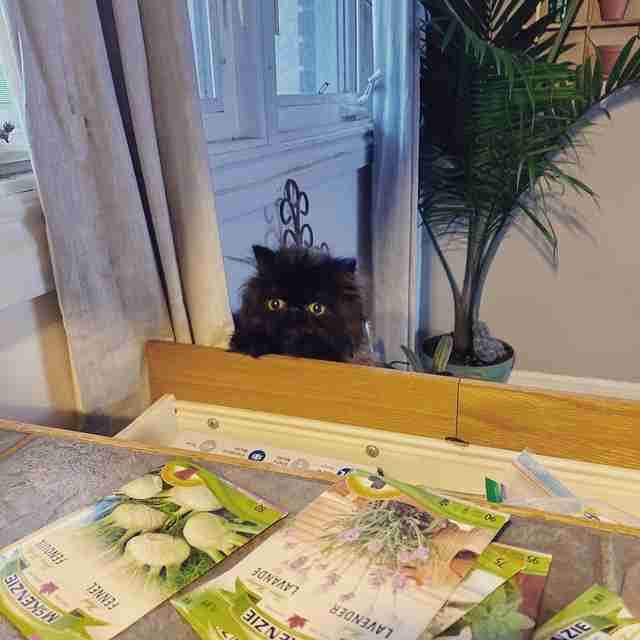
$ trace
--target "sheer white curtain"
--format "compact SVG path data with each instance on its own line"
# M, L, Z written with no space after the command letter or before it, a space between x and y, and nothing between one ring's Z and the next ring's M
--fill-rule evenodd
M419 21L424 13L416 0L374 0L374 67L384 73L381 89L375 92L373 104L375 127L374 174L374 197L371 224L372 320L377 352L386 361L405 359L400 349L401 345L414 345L416 325L416 291L418 167L419 118L420 87L419 82Z
M80 412L109 416L125 405L133 412L139 410L142 394L144 342L156 338L209 345L225 344L232 327L216 218L215 204L198 102L186 0L44 0L0 0L3 14L11 36L3 57L9 64L30 141L33 166L45 215L58 296L68 338Z

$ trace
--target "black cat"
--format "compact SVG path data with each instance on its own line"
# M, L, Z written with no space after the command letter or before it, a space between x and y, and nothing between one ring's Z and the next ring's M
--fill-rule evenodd
M267 354L277 354L342 362L352 361L364 343L364 305L356 277L356 261L352 259L339 259L314 250L291 248L282 248L276 251L260 246L253 246L257 269L256 273L245 285L241 308L236 319L236 328L230 344L232 350L256 357Z

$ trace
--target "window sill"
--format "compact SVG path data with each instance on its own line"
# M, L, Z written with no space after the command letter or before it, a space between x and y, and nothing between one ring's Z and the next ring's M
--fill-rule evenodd
M16 175L30 173L31 169L30 156L26 149L19 149L0 150L0 180L7 177L11 177Z
M373 132L373 121L369 119L337 123L333 125L314 128L309 130L280 133L276 134L271 141L266 138L247 138L225 141L208 143L208 153L212 170L216 171L227 166L242 162L249 162L268 159L281 153L313 147L320 145L330 145L348 140L357 145L368 144L367 137Z
M281 196L285 181L290 177L301 180L305 188L350 171L355 171L371 163L371 133L374 126L370 120L342 124L337 127L316 132L307 132L306 136L276 137L269 145L265 142L254 148L222 154L210 153L210 165L214 178L216 194L222 219L227 213L256 209L262 203L273 202Z

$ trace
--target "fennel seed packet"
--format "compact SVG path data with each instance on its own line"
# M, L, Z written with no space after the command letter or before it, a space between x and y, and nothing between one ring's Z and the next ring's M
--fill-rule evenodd
M32 640L109 640L191 582L205 574L217 563L286 515L283 511L191 462L181 460L167 463L159 470L133 480L94 504L47 526L0 551L0 611L23 635Z
M552 558L549 554L525 550L521 550L525 555L526 561L524 567L476 605L467 611L462 618L448 628L437 637L442 640L530 640L539 612L541 601Z
M525 567L529 551L497 543L491 543L476 560L473 567L429 625L420 640L432 640L460 619L470 610Z
M608 640L612 638L619 640L630 640L640 638L640 619L633 618L632 614L627 610L621 597L599 585L594 585L535 631L534 640L582 640L586 639L595 640Z
M384 640L416 640L508 519L507 515L431 493L423 489L361 471L354 471L330 488L227 572L190 593L171 601L203 640L256 640L262 638L285 640L345 640L373 638Z

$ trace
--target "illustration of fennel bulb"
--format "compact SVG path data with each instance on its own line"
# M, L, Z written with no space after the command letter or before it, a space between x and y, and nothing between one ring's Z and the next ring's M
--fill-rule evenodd
M246 538L232 530L231 526L225 519L210 513L197 513L189 518L183 530L184 537L190 545L205 553L216 562L221 561L224 557L232 552L235 547L241 546L247 542Z
M148 578L159 577L163 567L167 572L171 569L178 569L191 553L191 548L183 539L161 533L145 533L130 540L127 544L125 550L125 558L131 561L140 568L148 566Z
M206 485L197 485L195 486L177 486L173 487L163 495L166 499L180 507L176 513L172 514L174 518L179 518L185 514L192 511L200 512L215 511L222 508L221 504Z
M100 524L103 534L114 528L126 530L124 535L118 538L119 544L123 544L138 534L154 531L161 528L167 520L167 515L153 508L142 504L126 503L118 506L113 510L111 514L102 520Z
M141 500L145 500L153 497L162 492L163 486L162 479L157 475L148 474L144 476L133 480L121 487L117 493L123 494L132 499Z

